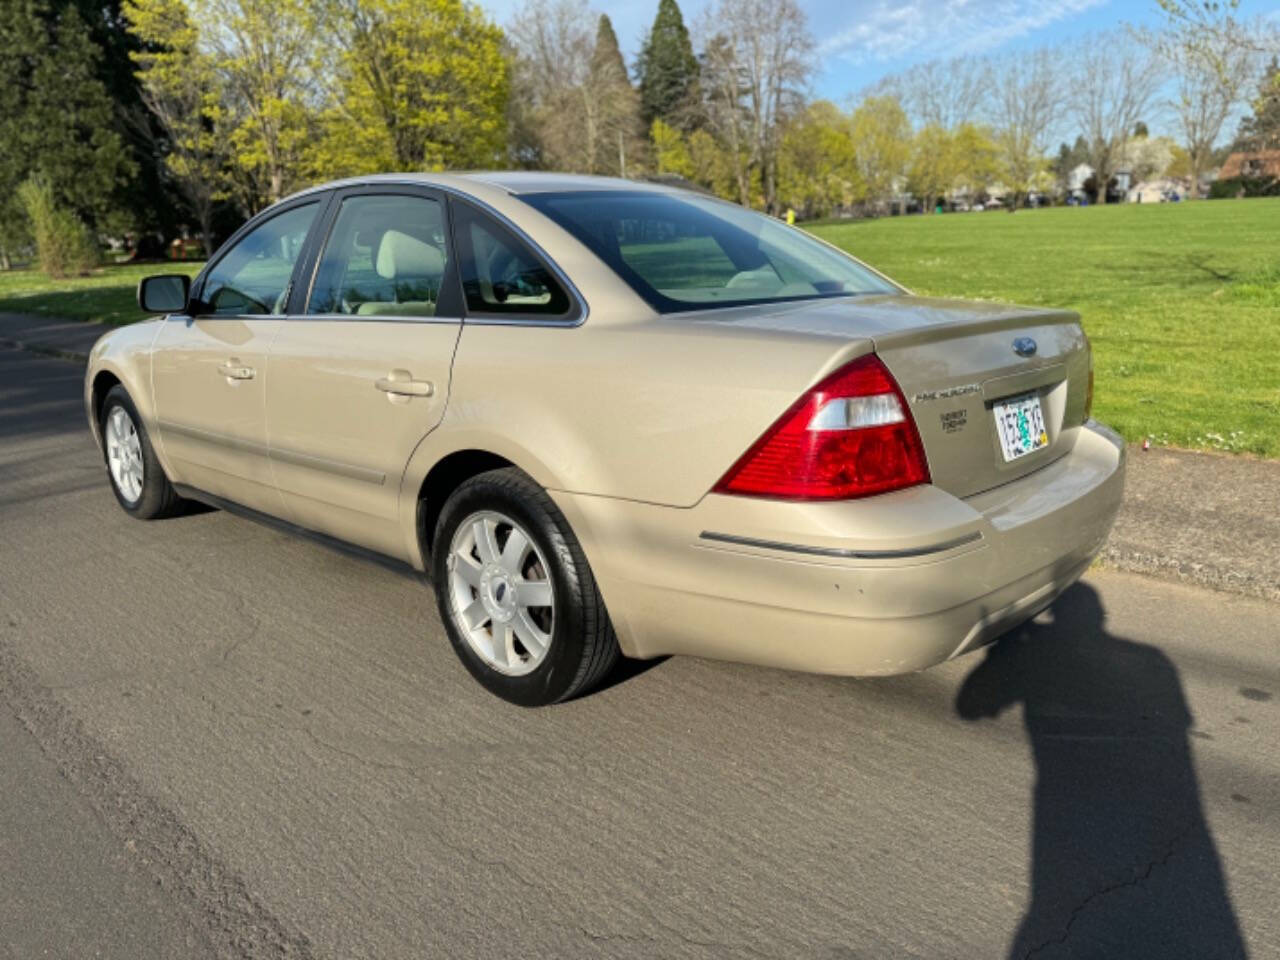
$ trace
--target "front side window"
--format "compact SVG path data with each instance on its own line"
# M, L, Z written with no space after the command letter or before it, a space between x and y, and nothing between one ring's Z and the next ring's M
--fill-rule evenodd
M244 236L217 263L205 279L201 298L209 313L217 315L270 315L283 313L286 306L293 269L318 209L318 203L307 203L273 217Z
M591 249L659 312L873 293L897 293L899 289L853 259L776 220L726 202L691 195L624 191L530 194L521 198L562 226Z
M459 248L459 263L468 312L497 315L526 314L545 316L566 316L571 308L570 300L565 290L539 258L507 229L465 203L455 203L455 234Z
M442 204L433 198L409 195L351 196L344 199L320 263L306 312L313 314L345 314L361 316L435 316L449 258Z

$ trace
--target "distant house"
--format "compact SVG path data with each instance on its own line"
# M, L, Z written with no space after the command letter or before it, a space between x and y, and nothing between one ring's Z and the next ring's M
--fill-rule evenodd
M1094 197L1092 192L1085 189L1088 182L1094 178L1094 169L1091 165L1083 163L1075 167L1070 173L1068 180L1068 197L1078 200L1085 199L1093 203ZM1132 175L1129 170L1118 170L1113 175L1113 182L1108 192L1108 197L1114 197L1117 193L1122 197L1126 195L1131 185Z
M1265 150L1252 152L1236 152L1229 155L1220 170L1218 176L1220 180L1241 178L1256 179L1280 179L1280 150Z
M1183 199L1187 190L1187 182L1169 178L1161 178L1139 183L1128 190L1126 198L1129 203L1156 203Z

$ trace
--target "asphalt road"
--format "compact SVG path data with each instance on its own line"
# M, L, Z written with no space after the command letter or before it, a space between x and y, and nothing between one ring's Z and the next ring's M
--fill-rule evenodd
M447 646L426 587L391 570L217 511L140 524L117 509L82 419L79 367L0 349L0 954L25 956L482 957L1175 957L1280 956L1280 605L1109 571L1092 574L1026 630L986 652L913 676L871 681L822 678L680 658L629 671L604 691L556 708L528 712L493 699L472 682Z

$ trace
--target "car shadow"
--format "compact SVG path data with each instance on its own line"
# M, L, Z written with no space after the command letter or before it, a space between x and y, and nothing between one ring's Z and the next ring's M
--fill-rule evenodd
M1192 719L1175 665L1160 649L1109 634L1102 599L1093 587L1079 582L1051 607L1051 622L1035 621L989 648L958 691L954 709L965 720L978 721L1020 704L1036 767L1033 809L1030 903L1009 947L1009 957L1243 957L1246 953L1216 847L1205 818L1188 738Z

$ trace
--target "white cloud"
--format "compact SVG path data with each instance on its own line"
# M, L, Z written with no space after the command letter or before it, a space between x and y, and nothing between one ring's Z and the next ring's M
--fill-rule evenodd
M857 4L842 19L852 16L853 22L838 28L819 44L819 53L854 63L884 62L906 56L920 59L987 52L1036 31L1073 17L1108 0L1060 0L1056 3L1033 0L907 0L903 2L877 0L869 5Z

